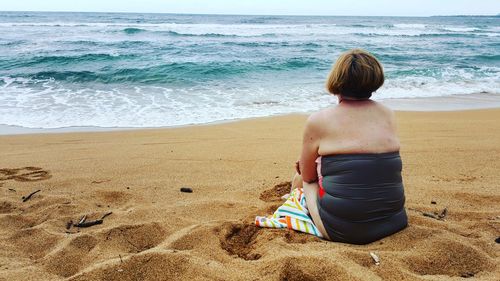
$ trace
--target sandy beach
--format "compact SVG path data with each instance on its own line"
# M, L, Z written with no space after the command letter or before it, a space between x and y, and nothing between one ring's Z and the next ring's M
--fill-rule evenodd
M287 230L261 229L253 225L254 216L269 214L280 204L281 186L290 180L300 148L302 129L307 116L299 115L255 119L223 124L154 130L0 136L0 280L460 280L467 277L476 280L500 280L500 246L494 241L500 236L500 125L500 109L481 110L442 112L397 112L398 118L409 227L394 235L369 245L356 246L324 241L312 236ZM78 223L84 215L87 222L103 218L102 223L87 228L69 227L68 222ZM380 265L374 265L370 252L380 256ZM180 193L182 187L192 187L193 193Z

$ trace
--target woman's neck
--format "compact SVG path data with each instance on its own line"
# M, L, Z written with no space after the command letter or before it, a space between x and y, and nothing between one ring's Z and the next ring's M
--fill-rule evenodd
M339 105L341 103L345 103L360 102L367 101L371 100L369 98L367 99L361 99L347 98L340 95L338 95L338 101Z

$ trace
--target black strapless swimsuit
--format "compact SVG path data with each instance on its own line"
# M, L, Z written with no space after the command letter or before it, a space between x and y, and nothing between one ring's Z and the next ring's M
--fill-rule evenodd
M319 214L329 236L332 241L354 244L367 244L402 230L407 226L407 217L404 207L405 198L401 174L402 164L399 152L376 154L342 154L325 156L321 157L321 175L319 175L319 187L318 204Z

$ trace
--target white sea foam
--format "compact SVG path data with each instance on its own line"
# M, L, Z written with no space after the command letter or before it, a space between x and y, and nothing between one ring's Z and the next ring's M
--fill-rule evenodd
M114 23L101 22L91 23L59 21L40 23L0 23L0 65L0 124L47 128L78 126L123 127L152 127L207 123L225 120L314 111L334 103L336 99L324 91L324 80L331 62L339 53L349 48L365 48L377 54L384 64L387 75L386 83L373 97L380 100L463 95L485 92L500 96L500 67L498 63L498 45L492 37L500 35L500 27L479 19L472 24L452 18L438 19L356 18L314 19L313 23L286 18L249 24L237 17L231 21L224 17L223 23L156 23ZM106 14L91 17L106 20ZM179 22L197 22L194 17Z
M458 26L453 27L449 26L445 26L441 28L443 29L443 30L455 32L472 32L482 30L478 28L468 27L462 27Z
M393 26L397 28L408 29L424 29L428 26L425 24L394 24Z
M394 29L389 26L363 26L365 27L331 24L188 24L166 23L157 24L149 23L80 23L76 22L20 23L5 23L0 23L0 28L19 27L72 28L82 28L86 29L91 28L110 31L114 30L121 31L127 28L136 28L142 30L157 32L173 32L183 35L195 35L195 36L216 34L218 35L248 37L260 36L264 36L272 34L279 35L296 35L323 36L340 35L359 34L397 36L415 36L431 34L444 34L448 32L468 33L483 30L478 28L455 26L445 26L421 24L393 24ZM496 36L496 31L493 30L487 34L491 36Z
M130 88L116 88L105 90L86 89L74 90L65 88L56 81L45 80L41 89L37 90L24 86L34 81L2 79L6 82L0 89L0 124L14 125L32 128L52 128L78 126L119 127L156 127L206 123L227 120L265 116L298 112L311 112L335 103L335 98L325 93L320 84L298 87L282 87L263 82L259 85L238 89L206 87L176 88L137 86ZM463 81L444 81L433 78L411 77L404 77L386 81L385 85L374 95L374 99L381 100L395 98L435 97L486 92L500 95L500 80L497 76L475 81L464 77Z

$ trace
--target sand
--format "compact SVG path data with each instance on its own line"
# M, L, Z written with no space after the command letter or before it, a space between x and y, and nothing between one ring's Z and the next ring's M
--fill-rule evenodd
M114 132L0 136L0 280L394 280L458 280L471 277L477 280L500 280L500 245L494 242L500 234L500 109L454 112L398 112L409 223L409 227L394 235L368 245L358 246L323 241L312 236L287 230L261 229L253 225L254 216L269 214L281 203L279 196L292 176L294 162L298 155L305 116L301 115L256 119L224 124L169 129ZM66 227L70 219L75 223L86 214L88 222L99 218L111 211L101 224L86 228ZM425 216L423 212L439 214L445 207L448 215L442 220ZM370 251L380 256L380 265L374 265ZM24 203L21 198L37 190L41 190ZM194 193L180 193L180 187L191 187Z

